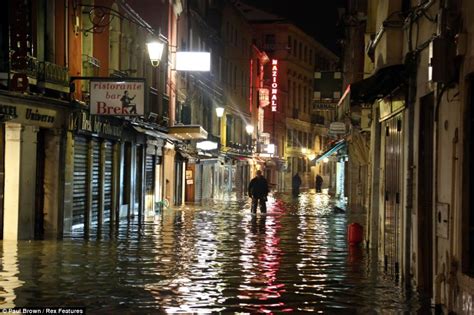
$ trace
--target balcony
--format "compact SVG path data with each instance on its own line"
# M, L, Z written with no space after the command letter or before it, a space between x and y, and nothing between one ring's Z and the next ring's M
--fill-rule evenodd
M52 63L44 61L45 62L39 62L38 67L38 86L41 87L59 91L69 93L69 78L68 69L62 66Z
M35 57L27 56L27 68L23 72L27 74L29 83L31 85L35 85L41 89L48 89L66 93L69 93L69 76L68 69L64 67L51 62L43 61L38 61ZM16 71L14 70L10 70L10 76Z

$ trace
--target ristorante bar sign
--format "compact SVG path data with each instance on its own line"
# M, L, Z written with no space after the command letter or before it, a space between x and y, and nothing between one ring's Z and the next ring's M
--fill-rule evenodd
M272 73L271 94L271 109L272 113L277 111L277 107L278 95L277 97L278 85L277 79L278 75L278 60L276 59L272 59Z

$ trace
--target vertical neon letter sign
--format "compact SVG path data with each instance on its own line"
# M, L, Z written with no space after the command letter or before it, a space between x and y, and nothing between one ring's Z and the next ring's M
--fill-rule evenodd
M277 95L278 85L277 81L278 69L278 60L276 59L272 59L272 75L271 94L271 111L276 113L277 109L277 99L278 99Z

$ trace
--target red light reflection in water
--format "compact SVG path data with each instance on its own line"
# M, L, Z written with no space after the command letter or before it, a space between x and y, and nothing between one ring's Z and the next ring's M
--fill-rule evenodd
M239 298L243 300L251 300L266 301L266 305L247 303L241 303L248 307L256 307L258 312L265 313L272 313L273 311L284 312L292 312L293 308L285 307L285 303L278 300L285 291L285 285L281 283L277 283L277 273L280 268L280 263L282 252L280 245L280 238L277 233L281 230L280 214L271 212L266 215L253 215L247 220L246 229L246 235L243 242L241 262L244 275L244 284L241 285Z

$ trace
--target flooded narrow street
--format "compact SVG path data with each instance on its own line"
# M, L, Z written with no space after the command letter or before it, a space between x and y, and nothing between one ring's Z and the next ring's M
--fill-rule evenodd
M405 296L392 280L385 278L374 256L363 248L349 248L346 239L347 217L345 213L335 213L327 195L309 193L293 199L286 195L269 198L267 215L251 215L248 201L231 200L210 205L164 211L143 225L123 224L115 234L88 240L74 239L59 241L3 242L1 250L0 296L3 307L26 306L85 306L88 313L132 313L225 312L306 312L334 314L414 313L420 306L416 296Z

